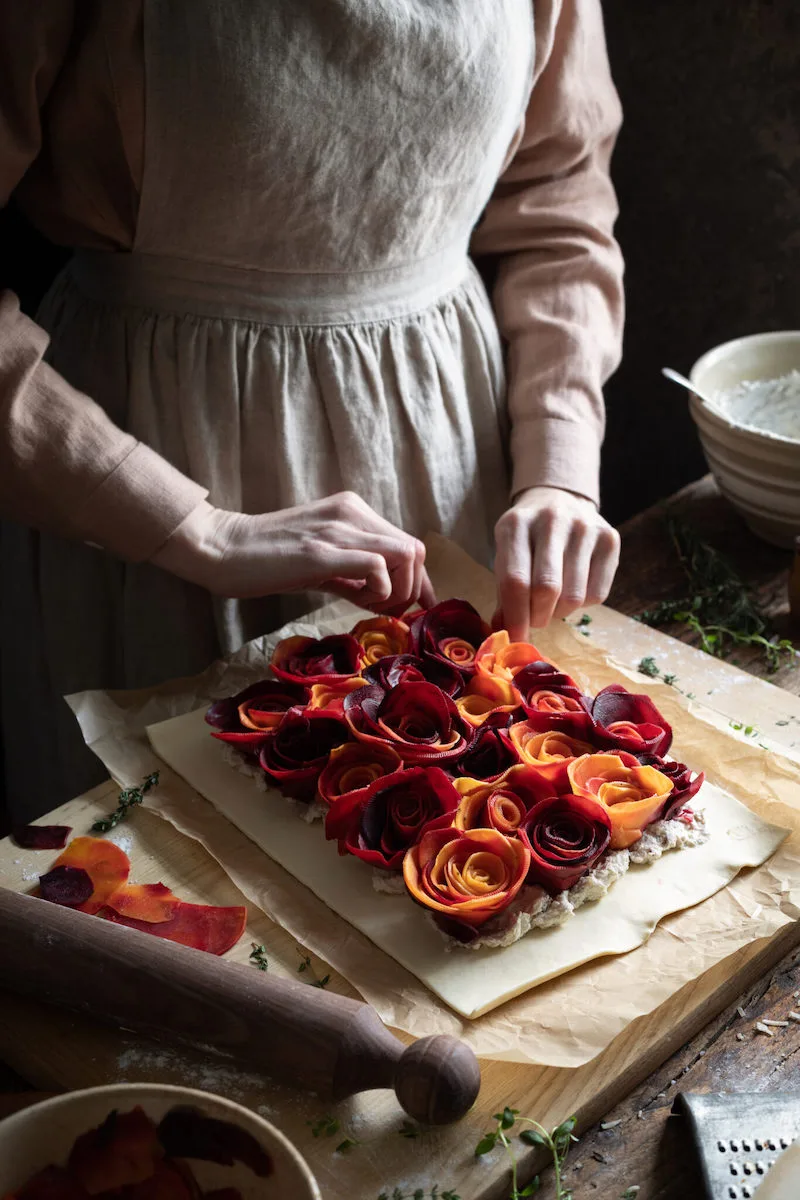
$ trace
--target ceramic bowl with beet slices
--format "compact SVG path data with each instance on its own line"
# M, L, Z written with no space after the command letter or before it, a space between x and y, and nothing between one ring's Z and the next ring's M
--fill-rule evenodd
M178 1087L146 1083L113 1085L69 1093L46 1100L0 1121L0 1196L5 1200L129 1200L286 1200L322 1200L311 1170L288 1140L274 1127L244 1107L209 1093Z

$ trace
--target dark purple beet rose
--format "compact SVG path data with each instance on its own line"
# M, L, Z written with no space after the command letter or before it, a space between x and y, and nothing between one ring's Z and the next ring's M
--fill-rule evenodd
M491 633L490 627L467 601L453 599L443 602L424 612L410 624L409 648L417 656L434 659L454 666L468 678L474 671L475 654L482 643Z
M310 689L303 685L271 680L256 682L232 697L214 702L209 708L205 717L206 722L213 727L213 735L223 741L242 746L256 746L263 742L272 730L278 726L288 710L296 706L304 706L310 701Z
M387 692L402 682L429 682L454 699L460 697L464 687L464 679L460 671L453 665L434 658L423 659L409 654L401 654L382 658L361 673L366 683L377 685Z
M333 715L323 710L305 710L294 708L288 711L278 727L261 747L259 762L266 775L287 795L309 803L315 796L319 776L327 763L330 751L350 740L348 725L342 717Z
M657 754L636 754L636 758L644 766L652 766L672 781L673 790L668 797L664 809L657 819L672 819L696 795L704 781L704 773L699 773L693 779L691 770L686 764L664 760Z
M594 739L599 746L626 751L633 754L645 753L660 755L666 754L672 742L672 730L649 696L629 693L622 685L614 684L602 689L591 702L590 711L595 726Z
M347 679L359 673L362 649L358 641L348 633L317 639L306 637L292 637L282 640L275 649L271 662L272 671L281 680L310 686L317 683L331 683Z
M338 840L340 854L351 854L381 869L399 871L408 848L416 843L425 827L435 820L449 825L461 798L445 772L435 767L414 767L380 778L360 791L352 792L336 800L331 806L326 819L326 838Z
M468 751L451 768L455 775L485 781L493 781L506 770L520 762L516 750L507 731L507 726L513 717L512 713L498 713L490 715L477 731L474 742Z
M434 685L426 682L405 682L386 692L376 686L368 686L349 694L344 700L344 714L354 736L360 741L372 744L376 742L391 745L407 765L441 765L459 758L471 745L475 731L461 716L453 700Z
M539 885L551 893L561 892L571 887L590 870L609 844L611 833L611 823L607 812L601 804L588 798L574 795L566 795L558 798L546 799L531 807L520 828L520 837L531 851L531 861L526 883Z

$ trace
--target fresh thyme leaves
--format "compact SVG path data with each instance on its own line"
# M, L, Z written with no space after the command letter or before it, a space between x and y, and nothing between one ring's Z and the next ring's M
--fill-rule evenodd
M484 1135L475 1148L474 1154L477 1158L489 1152L499 1144L504 1148L510 1160L512 1176L509 1200L519 1200L534 1195L540 1188L539 1176L534 1177L524 1188L520 1188L518 1181L518 1163L508 1136L509 1131L520 1122L532 1127L519 1132L520 1140L528 1145L541 1147L549 1150L553 1160L555 1191L555 1200L572 1200L572 1190L562 1188L562 1171L571 1143L578 1141L573 1132L577 1122L575 1117L569 1118L549 1133L543 1126L529 1118L519 1116L518 1110L506 1106L503 1111L495 1114L496 1127Z
M297 951L300 956L301 960L300 964L297 969L299 974L308 971L313 973L313 969L310 956L305 954L297 946ZM316 987L324 989L329 984L331 977L329 973L321 978L309 980L310 985Z
M440 1191L438 1185L434 1185L429 1191L419 1188L411 1192L405 1192L396 1186L392 1192L381 1192L376 1200L461 1200L460 1196L454 1191L447 1189Z
M358 1140L350 1137L347 1137L336 1146L335 1152L344 1154L348 1152L359 1144Z
M635 1200L638 1196L640 1189L639 1185L634 1185L628 1188L621 1194L620 1200Z
M262 944L251 943L252 949L248 959L260 970L265 972L268 971L268 960L266 954L266 947Z
M91 827L91 832L100 833L106 833L115 827L126 818L133 807L142 804L144 797L159 782L159 772L156 771L144 778L142 785L128 788L121 791L118 797L118 805L115 811L96 821Z
M578 626L581 627L587 626L592 623L592 618L589 614L585 613L581 615L581 616L578 622Z
M746 725L741 722L734 722L732 719L729 723L729 727L738 732L742 732L745 737L754 737L758 736L759 732L757 728L751 725Z
M330 1114L326 1114L321 1117L314 1120L306 1122L315 1138L323 1137L332 1137L341 1130L340 1122Z
M641 614L639 619L646 624L657 627L676 622L685 625L695 636L696 643L706 652L717 657L724 657L739 645L760 649L769 674L778 671L784 658L795 654L791 641L770 635L767 618L760 604L728 561L711 546L701 540L690 524L676 516L668 516L664 522L687 579L688 593L678 599L664 601Z
M677 677L674 673L664 673L661 677L663 682L669 686L674 685Z
M648 656L642 658L638 664L637 669L640 673L651 678L656 678L661 674L653 656Z

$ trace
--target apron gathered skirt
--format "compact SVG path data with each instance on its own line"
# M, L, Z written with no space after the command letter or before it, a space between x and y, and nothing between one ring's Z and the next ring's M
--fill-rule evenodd
M446 7L423 0L288 0L270 5L153 0L145 5L146 128L144 185L132 253L77 252L45 299L38 318L52 336L47 358L74 386L92 396L116 422L209 490L210 503L232 511L267 512L352 489L387 520L420 537L434 530L450 536L481 562L491 560L493 525L509 501L503 351L489 301L468 253L469 235L493 189L527 100L532 56L531 0L455 0ZM214 660L307 609L301 596L223 601L146 563L126 564L96 548L11 526L5 529L0 669L6 785L13 821L29 820L101 780L105 770L86 748L63 695L89 688L140 688L201 671Z

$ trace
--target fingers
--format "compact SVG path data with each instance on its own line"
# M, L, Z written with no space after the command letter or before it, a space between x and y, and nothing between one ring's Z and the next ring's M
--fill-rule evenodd
M596 541L587 584L586 605L602 603L609 594L619 562L620 550L620 542L619 533L608 525L600 533Z
M569 530L554 514L546 513L536 524L533 531L533 567L531 583L531 624L537 629L547 625L553 616L562 594L563 588L565 564L564 560Z
M586 603L588 579L597 537L596 531L585 523L576 521L573 525L566 543L563 560L563 581L562 588L553 612L554 616L558 618L564 617Z
M531 557L530 531L528 522L520 511L511 509L501 518L496 527L497 552L495 570L498 586L498 605L504 625L513 642L527 639L530 625L531 605L530 593L532 564Z

